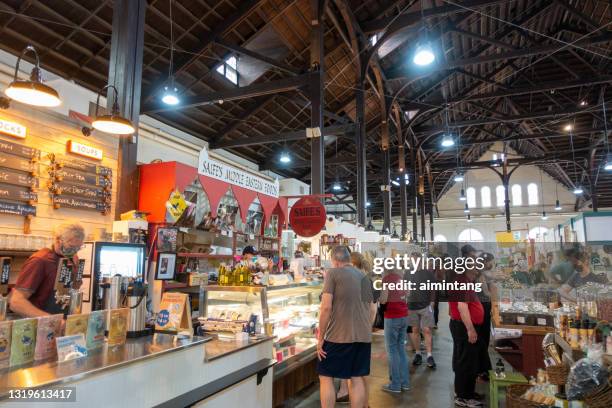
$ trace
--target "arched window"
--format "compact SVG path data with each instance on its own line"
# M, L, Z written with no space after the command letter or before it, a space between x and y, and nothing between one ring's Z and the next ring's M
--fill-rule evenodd
M503 185L498 185L496 188L496 203L497 207L504 207L505 197L505 189Z
M522 206L522 189L520 185L518 184L514 184L511 189L512 201L512 205L515 206Z
M442 234L438 234L434 236L434 242L447 242L447 238L443 235Z
M491 206L491 191L489 187L485 186L481 188L481 207L486 208L490 208Z
M529 238L538 241L545 241L549 230L545 227L539 226L531 229L528 234Z
M477 230L472 228L469 228L464 230L459 234L458 239L459 242L480 242L484 241L483 235L482 235L480 231Z
M539 204L538 185L534 183L531 183L527 185L528 203L530 205L537 205Z
M475 188L471 187L468 187L466 191L467 203L468 207L472 208L476 208L476 192Z

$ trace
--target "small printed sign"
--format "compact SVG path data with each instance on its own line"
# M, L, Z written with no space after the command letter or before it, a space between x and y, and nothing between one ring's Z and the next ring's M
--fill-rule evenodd
M0 120L0 133L23 139L26 137L26 127L17 123L4 120Z
M103 150L87 145L70 140L69 140L67 144L67 148L68 152L97 160L102 160L103 156Z
M86 346L84 334L80 333L75 335L65 336L56 338L56 343L58 359L59 362L69 361L70 360L87 356L88 352Z

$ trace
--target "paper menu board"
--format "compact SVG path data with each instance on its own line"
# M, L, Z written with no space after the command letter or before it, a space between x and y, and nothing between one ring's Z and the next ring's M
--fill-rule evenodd
M187 294L174 292L166 292L163 295L160 305L160 310L157 316L155 330L160 331L173 331L177 332L181 330L192 330L191 311L190 313L189 299Z
M109 311L105 310L98 310L90 313L88 323L86 335L86 345L87 349L95 349L103 346L105 339L106 317Z
M120 309L114 309L110 310L109 317L109 325L108 342L108 346L114 346L124 344L126 340L129 312L129 308L124 308Z
M60 334L63 315L61 314L57 314L49 316L39 317L37 326L36 343L34 357L35 360L42 360L55 357L56 351L56 339Z
M57 339L57 351L58 361L61 362L67 361L78 358L85 357L89 354L85 345L85 340L84 335L81 333L75 335L59 337Z
M4 321L0 323L0 368L4 368L8 367L9 363L10 352L11 344L11 339L12 321Z
M65 330L64 335L69 336L78 334L82 334L85 336L87 331L88 325L89 314L75 314L67 316Z
M16 366L30 363L34 360L34 356L36 341L37 327L38 319L34 318L29 318L27 319L21 319L13 321L11 337L10 366Z

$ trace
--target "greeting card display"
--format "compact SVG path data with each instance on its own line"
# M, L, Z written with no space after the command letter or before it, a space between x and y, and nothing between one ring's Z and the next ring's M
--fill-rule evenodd
M89 315L88 323L86 333L86 346L88 350L96 349L104 345L105 338L106 318L108 311L106 310L100 310L98 311L92 311Z
M4 321L0 323L0 368L5 368L9 366L9 362L11 343L11 339L12 321Z
M129 312L129 308L124 308L120 309L111 309L109 316L110 321L109 325L108 342L108 346L115 346L124 344L126 340L127 335L127 331Z
M157 316L155 330L158 331L168 331L177 332L183 330L192 331L192 326L191 315L188 295L183 293L169 292L163 293L163 296L160 305L160 310Z
M61 328L61 324L63 317L62 313L49 316L39 317L37 326L36 343L34 357L35 360L42 360L55 357L56 351L56 339L60 334Z
M13 321L11 337L10 366L16 366L30 363L34 360L34 356L36 341L38 319L34 318L27 318Z

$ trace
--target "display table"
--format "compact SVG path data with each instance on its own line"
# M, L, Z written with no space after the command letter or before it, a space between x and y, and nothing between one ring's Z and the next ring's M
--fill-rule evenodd
M195 337L179 342L174 335L156 334L152 336L127 340L127 344L111 349L107 347L94 351L87 357L62 363L50 362L29 366L0 370L0 406L14 405L10 400L11 390L22 388L47 389L57 387L73 387L76 400L69 406L90 408L99 407L172 407L194 405L200 407L237 406L242 408L272 407L272 368L275 363L272 357L272 339L267 337L246 342L226 341L209 337ZM30 407L60 407L68 405L66 401L47 402L28 401L26 405ZM16 406L26 406L22 403Z
M505 378L498 378L495 374L495 370L489 370L489 382L490 392L489 390L490 406L492 408L497 408L499 403L499 389L507 387L514 384L527 384L528 380L521 373L517 372L511 372L505 373Z

